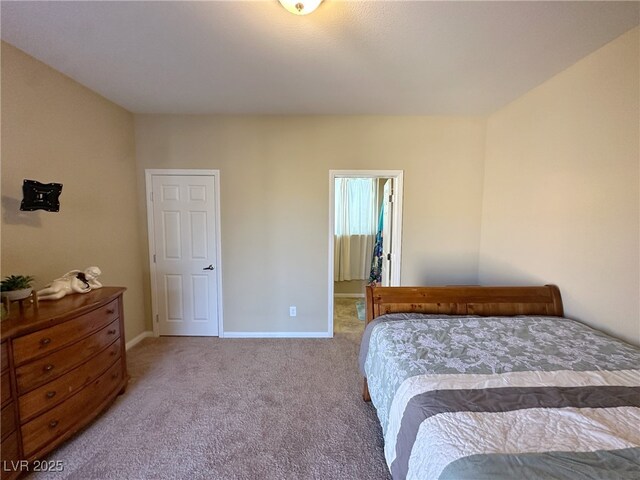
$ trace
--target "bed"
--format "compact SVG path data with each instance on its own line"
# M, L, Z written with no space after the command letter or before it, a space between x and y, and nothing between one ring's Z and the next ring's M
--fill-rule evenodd
M550 285L531 287L367 287L367 323L360 350L360 367L365 377L363 397L373 403L382 427L386 460L394 479L586 479L640 479L640 349L563 316L562 297L557 287Z

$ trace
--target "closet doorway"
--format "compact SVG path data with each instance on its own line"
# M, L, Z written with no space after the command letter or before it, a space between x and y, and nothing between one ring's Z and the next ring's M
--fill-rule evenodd
M329 247L329 308L328 333L361 333L364 329L364 307L365 285L372 283L385 286L400 286L403 182L403 170L330 170Z

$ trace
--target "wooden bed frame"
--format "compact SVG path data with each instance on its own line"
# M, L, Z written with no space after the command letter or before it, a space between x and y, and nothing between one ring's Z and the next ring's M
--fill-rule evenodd
M366 287L366 320L367 324L380 315L405 312L454 315L502 316L527 315L563 316L563 307L559 288L554 285L539 286L510 287L490 286L401 287ZM365 377L364 382L363 397L365 401L371 401Z

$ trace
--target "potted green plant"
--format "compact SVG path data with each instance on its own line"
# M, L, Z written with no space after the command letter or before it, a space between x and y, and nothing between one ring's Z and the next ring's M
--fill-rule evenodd
M7 297L11 301L21 300L27 297L31 294L32 290L31 286L34 279L32 276L15 275L11 275L4 278L0 283L0 288L3 297Z

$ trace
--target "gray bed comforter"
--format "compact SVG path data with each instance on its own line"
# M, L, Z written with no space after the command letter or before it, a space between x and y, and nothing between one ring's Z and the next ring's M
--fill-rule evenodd
M382 426L385 442L385 456L394 479L586 479L640 479L640 350L572 320L554 317L462 317L410 314L393 314L381 317L367 326L361 348L360 363Z

